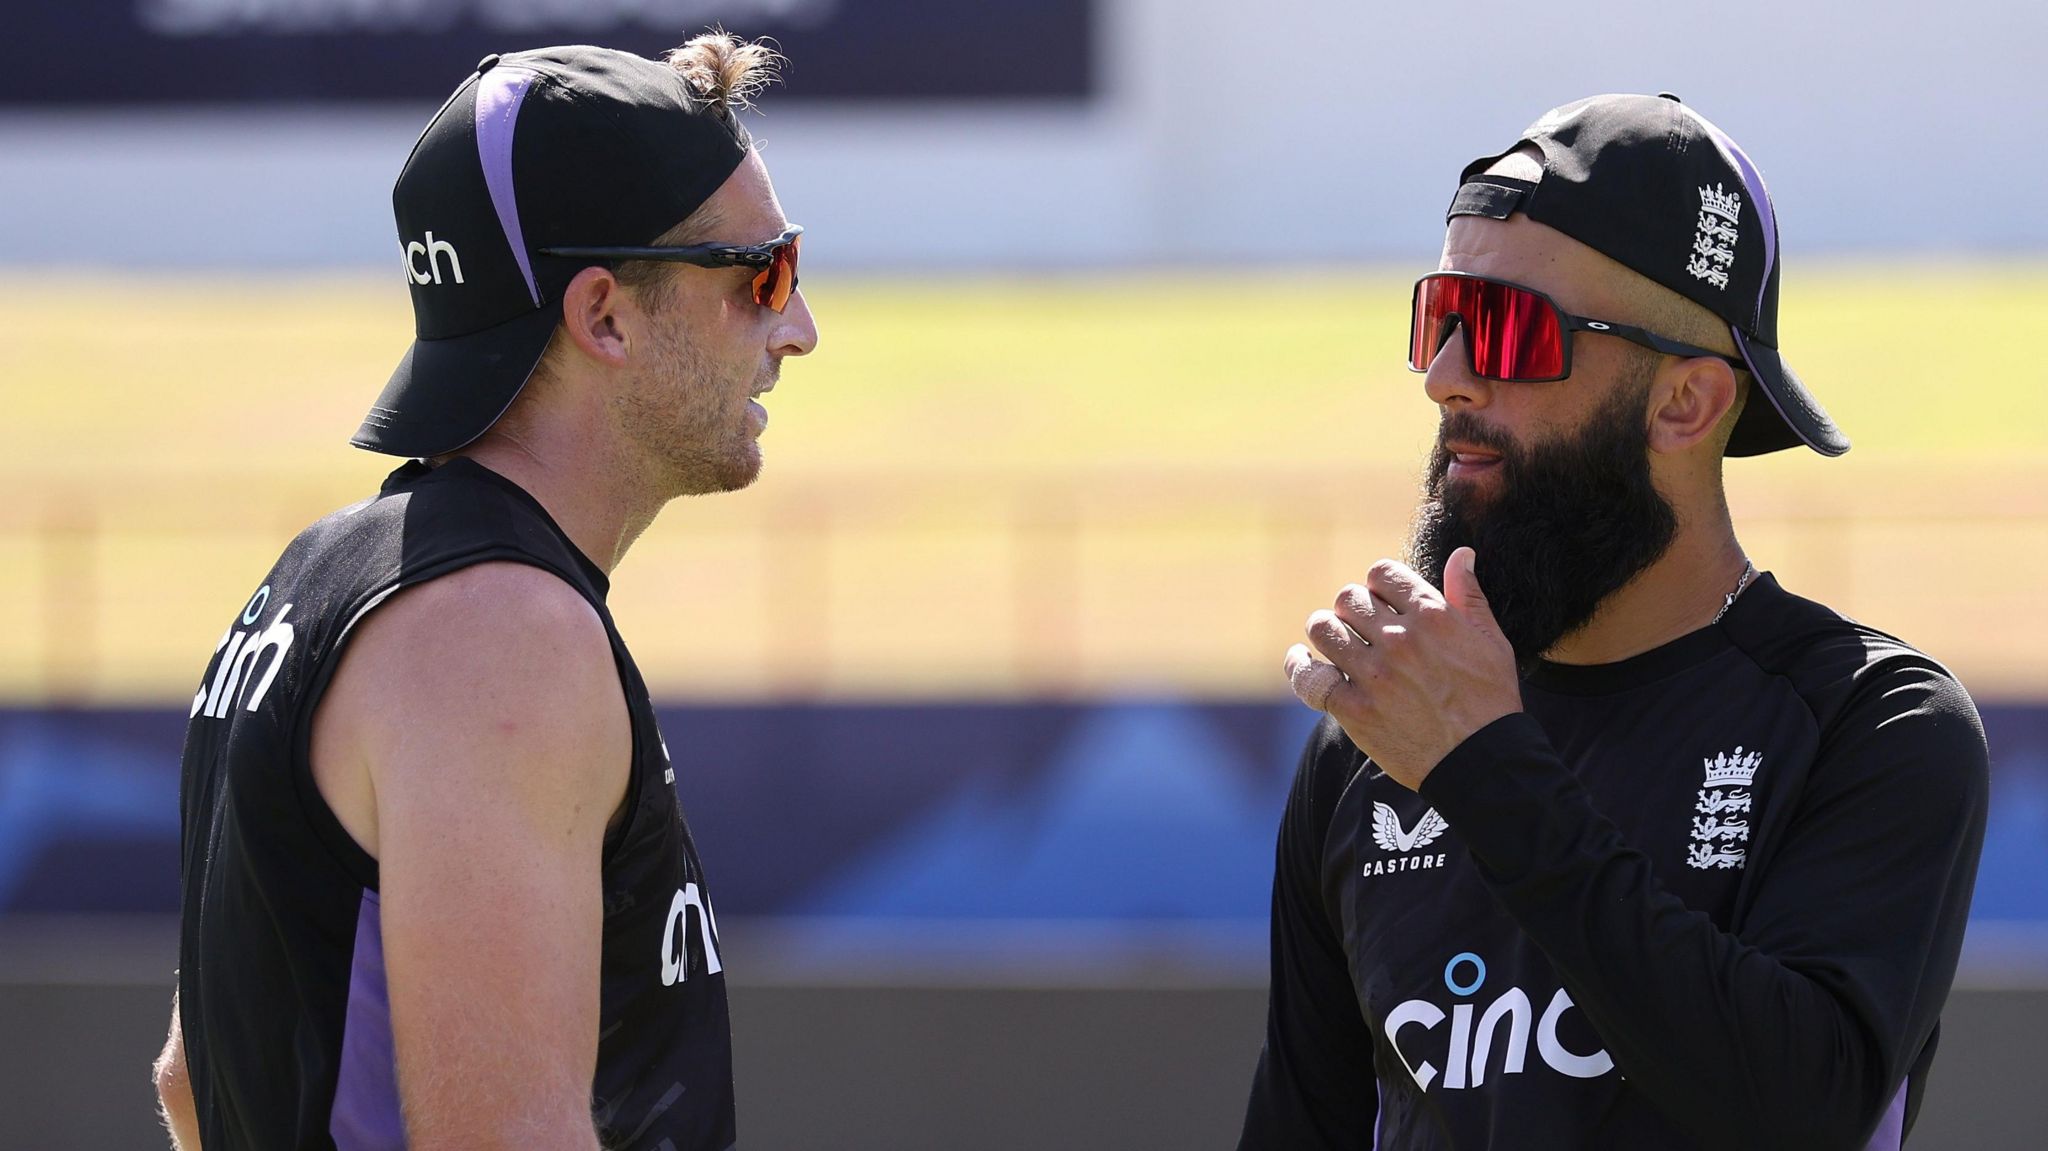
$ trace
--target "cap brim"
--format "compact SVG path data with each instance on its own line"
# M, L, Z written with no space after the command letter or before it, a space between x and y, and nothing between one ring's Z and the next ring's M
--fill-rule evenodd
M458 337L414 341L350 442L371 451L411 458L426 458L456 451L477 439L507 411L530 377L550 341L560 318L559 304L550 304L498 325Z
M1739 329L1731 328L1738 350L1757 383L1761 396L1752 395L1736 424L1725 453L1729 456L1753 456L1804 445L1830 458L1849 451L1850 442L1780 356L1777 349L1745 335Z

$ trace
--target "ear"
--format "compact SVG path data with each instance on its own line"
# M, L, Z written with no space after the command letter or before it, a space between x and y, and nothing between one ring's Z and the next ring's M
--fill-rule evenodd
M1667 453L1684 452L1712 438L1717 426L1736 401L1739 390L1733 370L1727 362L1714 357L1694 357L1667 364L1659 378L1659 386L1652 392L1658 399L1649 414L1649 446L1652 451Z
M631 343L628 332L638 311L626 291L611 271L601 267L588 267L577 273L564 291L562 303L562 329L572 347L579 353L606 366L619 367L626 363Z

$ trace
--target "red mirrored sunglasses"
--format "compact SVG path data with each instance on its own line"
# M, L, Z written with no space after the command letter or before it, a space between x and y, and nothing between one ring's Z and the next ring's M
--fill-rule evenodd
M1639 327L1570 314L1541 292L1506 281L1463 273L1441 272L1423 276L1415 285L1412 305L1409 365L1412 371L1425 373L1456 327L1463 329L1467 365L1476 377L1505 382L1546 382L1564 379L1571 374L1573 332L1585 331L1614 336L1671 355L1720 358L1739 371L1747 369L1742 361L1715 351L1663 337Z
M802 226L791 224L775 241L753 245L709 244L682 246L562 246L539 249L543 256L610 261L647 260L684 263L704 267L748 267L758 269L752 283L754 301L781 314L797 287Z

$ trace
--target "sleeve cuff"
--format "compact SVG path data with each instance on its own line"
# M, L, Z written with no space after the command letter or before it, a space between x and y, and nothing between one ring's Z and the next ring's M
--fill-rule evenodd
M1467 738L1434 768L1418 789L1484 866L1497 874L1509 877L1537 866L1547 850L1557 848L1558 821L1573 809L1572 795L1584 796L1576 778L1553 750L1543 729L1532 716L1519 712L1502 717Z

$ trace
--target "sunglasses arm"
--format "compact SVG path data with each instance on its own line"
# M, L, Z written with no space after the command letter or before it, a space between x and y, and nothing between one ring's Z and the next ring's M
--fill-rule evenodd
M1569 329L1612 335L1665 354L1690 358L1714 358L1728 363L1738 371L1747 370L1747 366L1739 359L1717 351L1670 339L1636 326L1566 315L1565 320Z

